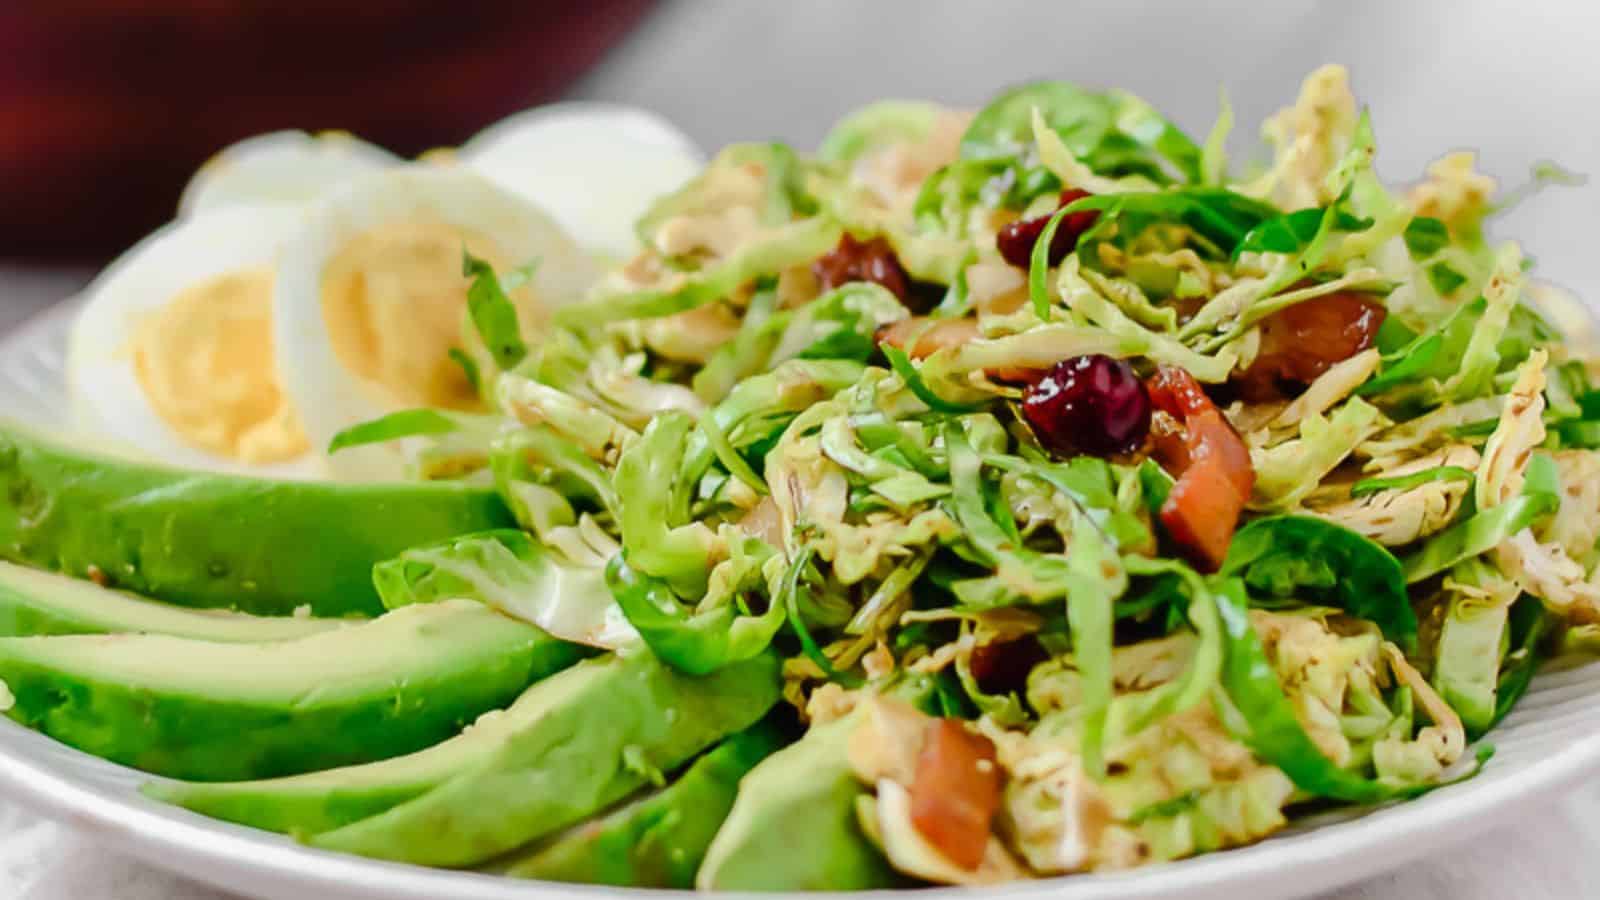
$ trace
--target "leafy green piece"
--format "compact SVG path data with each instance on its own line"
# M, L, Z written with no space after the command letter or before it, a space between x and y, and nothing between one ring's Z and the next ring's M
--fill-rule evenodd
M1042 321L1047 322L1051 319L1051 298L1046 275L1050 267L1049 256L1056 233L1064 217L1070 214L1071 203L1052 214L1034 244L1030 256L1028 279L1029 296L1036 316Z
M829 162L851 162L875 148L894 143L921 141L928 136L943 108L937 104L921 101L885 100L872 103L849 114L834 125L817 150L817 158Z
M961 141L960 154L963 159L978 160L1008 159L1018 155L1032 142L1032 111L1037 108L1050 128L1058 134L1071 152L1080 159L1088 157L1100 144L1113 127L1113 110L1105 98L1064 81L1042 81L1017 87L1004 92L975 115Z
M1469 279L1445 261L1437 261L1427 266L1425 273L1433 289L1441 296L1450 296Z
M1550 160L1536 161L1530 168L1529 180L1505 193L1487 212L1491 215L1497 215L1505 212L1550 186L1569 187L1577 187L1586 184L1589 178L1584 174L1570 170Z
M638 637L614 604L601 566L562 561L525 532L510 529L475 533L408 550L397 557L375 564L372 579L386 608L461 598L476 600L511 617L533 624L557 637L583 645L612 649L636 644Z
M1376 430L1382 417L1377 409L1360 398L1350 398L1329 417L1318 414L1307 415L1298 424L1299 436L1257 454L1256 461L1255 502L1279 510L1293 509L1364 440Z
M785 610L774 602L762 613L754 615L731 604L700 612L681 604L665 580L643 574L629 565L626 551L608 562L603 577L623 614L658 658L680 671L695 675L707 675L733 664L753 658L764 652L785 621Z
M1459 715L1469 735L1478 736L1487 730L1495 715L1497 689L1504 648L1508 641L1510 604L1503 596L1487 598L1463 591L1449 591L1433 653L1434 659L1431 682L1440 695ZM1477 560L1467 560L1455 567L1451 576L1454 581L1477 588L1484 588L1501 576Z
M1402 385L1418 383L1428 379L1442 379L1454 372L1487 308L1487 301L1479 297L1459 307L1430 331L1416 337L1403 347L1385 355L1375 376L1357 389L1358 396L1372 396L1392 390Z
M330 442L327 451L330 455L346 448L416 436L437 435L458 431L462 425L451 413L429 408L417 408L391 413L374 420L363 422L345 429L334 436Z
M1541 645L1558 621L1546 611L1543 605L1537 598L1525 595L1513 604L1510 615L1510 648L1503 661L1496 690L1494 715L1485 727L1484 732L1493 729L1508 715L1527 690L1544 656L1541 652Z
M683 465L694 420L685 414L672 410L657 417L619 459L612 481L616 494L629 500L621 506L618 522L629 566L641 573L665 580L679 596L692 597L704 592L717 537L705 523L690 520L689 505L692 482Z
M460 367L474 393L483 396L484 383L478 362L460 348L451 347L447 352L448 358Z
M1432 257L1451 242L1448 229L1444 222L1436 218L1419 216L1412 219L1404 231L1404 242L1412 258L1419 261Z
M1236 532L1220 572L1224 576L1237 576L1255 592L1272 597L1335 606L1378 625L1386 637L1403 648L1415 647L1418 623L1410 603L1401 564L1387 549L1355 532L1326 520L1306 516L1284 515L1255 520Z
M496 365L503 370L513 369L527 355L528 349L521 333L517 309L508 294L531 278L532 266L502 277L498 275L489 263L463 250L463 275L472 279L467 292L468 313Z
M1237 578L1217 579L1213 592L1223 628L1226 650L1221 682L1232 709L1218 710L1231 731L1261 760L1282 770L1299 789L1313 796L1358 803L1372 803L1421 795L1442 785L1426 784L1395 787L1340 768L1324 755L1303 728L1249 619L1249 601L1243 581Z
M1149 527L1130 509L1124 509L1118 500L1112 467L1105 460L1087 456L1078 456L1066 461L1026 460L1010 455L992 454L983 459L986 465L1039 479L1067 497L1120 549L1130 552L1136 549L1149 546L1152 536Z
M1423 580L1461 562L1489 551L1521 530L1530 526L1559 507L1559 473L1553 460L1545 454L1535 454L1529 461L1523 490L1519 495L1506 502L1477 513L1430 538L1419 548L1402 561L1407 584Z
M1247 252L1268 252L1288 254L1301 252L1315 241L1321 232L1326 209L1313 207L1299 210L1270 219L1251 229L1233 249L1233 258ZM1335 209L1331 230L1342 232L1359 232L1373 226L1373 219L1358 217L1341 209Z
M1168 603L1169 630L1176 630L1186 620L1196 634L1197 640L1191 660L1182 675L1153 689L1116 697L1108 713L1108 731L1119 736L1134 733L1159 720L1186 710L1204 701L1217 685L1225 653L1222 626L1213 592L1202 577L1186 564L1176 560L1127 555L1122 562L1131 575L1154 576L1159 590L1169 591L1179 599L1186 598L1188 604Z
M1226 152L1226 145L1235 123L1234 111L1227 91L1223 86L1218 93L1218 115L1203 144L1200 164L1201 174L1200 183L1209 186L1221 186L1227 179L1228 162Z
M764 495L768 493L766 482L756 472L732 444L718 422L713 410L708 410L699 420L698 427L720 462L730 474L742 481L759 495Z
M1153 152L1173 166L1184 181L1196 183L1203 181L1203 164L1204 150L1189 136L1142 98L1122 90L1113 90L1108 93L1113 106L1114 125L1140 147ZM1105 164L1109 155L1106 147L1102 146L1099 154L1091 155L1091 166L1096 162Z
M1184 187L1166 191L1099 194L1078 199L1062 209L1066 214L1095 210L1101 213L1094 226L1079 239L1078 256L1087 264L1093 262L1093 245L1114 233L1119 241L1127 242L1155 224L1177 224L1189 227L1207 243L1202 249L1214 248L1225 257L1230 256L1251 231L1281 214L1275 207L1230 190L1208 187Z
M1388 490L1406 491L1427 484L1444 481L1472 481L1475 477L1472 471L1459 466L1449 465L1442 465L1403 475L1385 478L1369 478L1358 481L1350 488L1350 497L1356 498Z
M496 487L522 526L542 536L548 535L553 528L573 524L577 518L574 503L616 516L621 508L609 474L573 441L548 425L538 425L504 433L495 438L489 448L489 461Z
M801 550L786 569L781 583L772 600L770 612L776 611L780 622L787 621L801 644L803 654L814 663L830 681L838 682L848 688L860 687L863 682L859 676L838 670L814 638L800 607L802 594L807 590L806 575L815 553L814 548L807 546Z
M983 408L986 404L964 404L948 401L941 397L929 387L919 371L904 351L888 344L883 344L881 349L895 374L899 376L912 393L932 410L947 414L962 414L976 411Z
M808 216L816 212L817 202L806 189L802 162L792 148L779 142L730 144L718 153L701 174L674 192L658 198L635 224L635 231L642 245L649 247L655 246L656 233L667 220L680 215L695 215L715 211L728 202L724 185L731 175L738 178L747 167L757 166L764 174L761 220L768 225L780 225L797 215Z
M844 231L840 225L825 217L812 217L794 221L770 230L709 267L675 274L664 286L633 289L602 288L588 300L557 309L553 322L560 327L587 329L609 322L674 315L721 299L763 275L773 275L793 265L807 264L834 248Z

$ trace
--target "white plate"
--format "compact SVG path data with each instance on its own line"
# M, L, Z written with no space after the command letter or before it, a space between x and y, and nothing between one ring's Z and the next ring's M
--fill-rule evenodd
M1489 737L1499 751L1483 774L1468 782L1442 789L1420 799L1356 815L1345 812L1310 821L1260 844L1124 874L1084 876L1020 883L985 892L992 897L1079 900L1122 898L1171 898L1184 900L1289 898L1325 890L1384 871L1467 839L1529 807L1549 800L1555 791L1600 768L1600 665L1552 668L1540 674L1514 713ZM611 889L526 882L467 872L448 872L367 860L304 848L281 836L216 821L143 799L136 788L146 776L78 752L6 720L0 720L0 792L147 862L235 892L276 900L513 900L594 897ZM64 307L46 313L0 341L0 415L64 425L63 352L72 309ZM915 893L919 899L953 891Z

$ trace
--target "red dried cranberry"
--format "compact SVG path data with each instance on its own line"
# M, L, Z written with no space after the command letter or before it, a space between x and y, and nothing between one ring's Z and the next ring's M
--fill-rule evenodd
M1034 247L1054 212L1043 216L1012 222L1001 229L996 238L997 249L1006 263L1025 269L1029 267ZM1058 226L1050 245L1049 254L1049 265L1058 265L1075 247L1082 235L1092 227L1099 215L1098 211L1088 209L1064 217ZM1080 199L1091 196L1088 192L1076 188L1062 191L1056 211Z
M1146 387L1125 362L1101 354L1073 357L1059 363L1025 391L1022 407L1024 416L1045 448L1062 455L1078 452L1102 456L1131 451L1145 439L1151 425L1151 401Z
M1371 297L1351 292L1337 292L1298 303L1270 315L1261 322L1261 344L1255 362L1235 379L1240 395L1249 401L1270 401L1295 392L1327 371L1330 367L1371 347L1386 314L1385 308Z
M993 641L975 646L970 661L970 669L979 686L985 693L997 695L1012 693L1020 694L1025 691L1029 674L1035 666L1049 659L1049 655L1035 637L1031 636L1009 641Z
M850 282L868 281L881 285L903 302L907 300L910 288L909 280L889 243L882 236L863 242L846 233L834 249L816 261L812 268L822 288L828 290Z

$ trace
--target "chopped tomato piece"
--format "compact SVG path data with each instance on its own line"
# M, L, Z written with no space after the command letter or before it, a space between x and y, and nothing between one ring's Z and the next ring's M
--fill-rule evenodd
M954 864L969 871L976 870L983 860L993 819L1001 800L1001 777L992 741L967 729L958 719L941 719L929 724L927 736L917 761L911 792L911 823L924 838Z
M1386 315L1386 309L1370 296L1352 292L1339 292L1304 301L1274 313L1261 322L1261 345L1255 361L1236 380L1241 396L1250 401L1267 401L1282 398L1284 385L1307 385L1334 365L1371 347Z
M1167 415L1157 420L1153 446L1156 457L1177 480L1159 515L1172 539L1188 551L1197 565L1212 572L1222 563L1244 507L1254 486L1255 475L1247 446L1188 371L1162 366L1148 385L1153 403Z

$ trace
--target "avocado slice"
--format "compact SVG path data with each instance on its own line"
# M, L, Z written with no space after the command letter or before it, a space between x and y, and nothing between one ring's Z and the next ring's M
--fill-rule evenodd
M563 679L592 678L589 668L579 666L527 688L509 707L485 712L456 736L416 752L384 760L285 777L233 782L151 782L140 789L148 797L184 807L207 816L271 831L309 835L328 831L376 814L415 797L488 759L507 737L535 724L549 712L551 698L566 696L559 686Z
M732 810L710 846L696 878L696 887L703 890L763 891L808 891L863 890L895 886L902 881L859 828L856 812L857 799L867 793L850 768L848 742L859 718L854 714L811 729L801 740L765 759L741 780Z
M609 814L578 826L542 845L508 867L505 873L515 877L624 886L692 889L695 875L708 847L733 804L739 780L758 763L784 744L783 736L774 726L764 723L733 736L697 760L672 784Z
M509 702L531 681L573 664L585 651L471 601L457 600L403 609L367 622L290 641L255 644L232 644L156 635L79 635L0 638L0 676L12 696L10 717L86 752L156 774L195 780L238 780L290 774L396 756L442 741L481 713Z
M317 616L377 615L384 611L370 578L371 566L410 547L464 533L514 525L510 513L492 489L447 482L376 484L282 481L185 470L90 454L48 441L20 426L0 425L0 558L81 577L94 575L119 587L180 605L205 608L230 607L261 615L288 615L304 604Z
M689 676L671 669L642 647L631 652L589 661L536 687L547 712L504 739L489 758L418 797L379 814L309 839L312 846L379 858L458 868L480 863L561 830L621 800L720 739L756 722L780 699L779 661L770 652L705 676Z
M151 601L129 593L107 589L86 581L0 561L0 637L63 634L150 633L221 642L246 643L294 639L350 625L351 621L292 616L260 617L223 610L194 610Z

